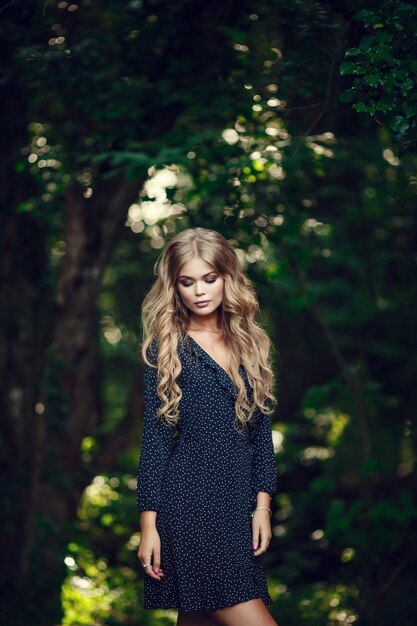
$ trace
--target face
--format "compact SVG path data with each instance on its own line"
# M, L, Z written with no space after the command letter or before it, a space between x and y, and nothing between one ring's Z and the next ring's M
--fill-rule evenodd
M178 292L183 302L194 315L202 317L214 312L222 302L223 296L224 279L213 267L198 257L195 257L181 267L177 283ZM203 301L207 303L199 305L197 304Z

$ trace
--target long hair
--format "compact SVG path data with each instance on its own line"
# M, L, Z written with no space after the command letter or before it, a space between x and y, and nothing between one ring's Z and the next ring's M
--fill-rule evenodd
M236 419L244 429L256 409L270 415L273 411L272 403L277 402L272 390L274 377L269 354L272 346L268 335L255 320L260 308L252 282L244 273L235 249L220 233L211 229L198 227L187 229L175 235L167 244L154 266L154 273L158 277L142 302L142 338L141 357L147 365L158 368L158 379L157 392L162 402L157 415L175 427L179 419L179 408L182 392L177 382L182 367L178 352L179 341L186 333L190 319L190 311L183 303L177 290L177 280L183 264L198 256L214 268L224 279L223 301L217 309L220 326L230 353L229 373L237 392L236 403ZM245 368L248 380L253 392L251 401L247 396L245 384L239 372L241 363ZM157 363L148 359L150 344L157 339L158 348Z

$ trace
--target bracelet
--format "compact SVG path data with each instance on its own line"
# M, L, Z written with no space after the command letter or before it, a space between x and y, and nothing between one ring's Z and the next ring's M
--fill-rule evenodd
M257 507L250 515L252 518L253 516L253 515L256 510L260 510L264 509L269 511L270 516L271 518L272 513L271 509L268 507Z

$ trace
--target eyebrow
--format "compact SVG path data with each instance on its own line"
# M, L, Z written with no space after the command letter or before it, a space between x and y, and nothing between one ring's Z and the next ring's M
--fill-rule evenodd
M218 272L215 270L213 270L203 275L203 278L209 275ZM184 275L181 275L177 278L187 278L193 280L193 277L188 276Z

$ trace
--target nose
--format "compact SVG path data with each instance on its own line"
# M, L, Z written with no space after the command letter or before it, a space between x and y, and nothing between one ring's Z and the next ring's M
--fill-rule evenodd
M195 282L195 293L197 297L204 294L205 292L204 287L204 283Z

